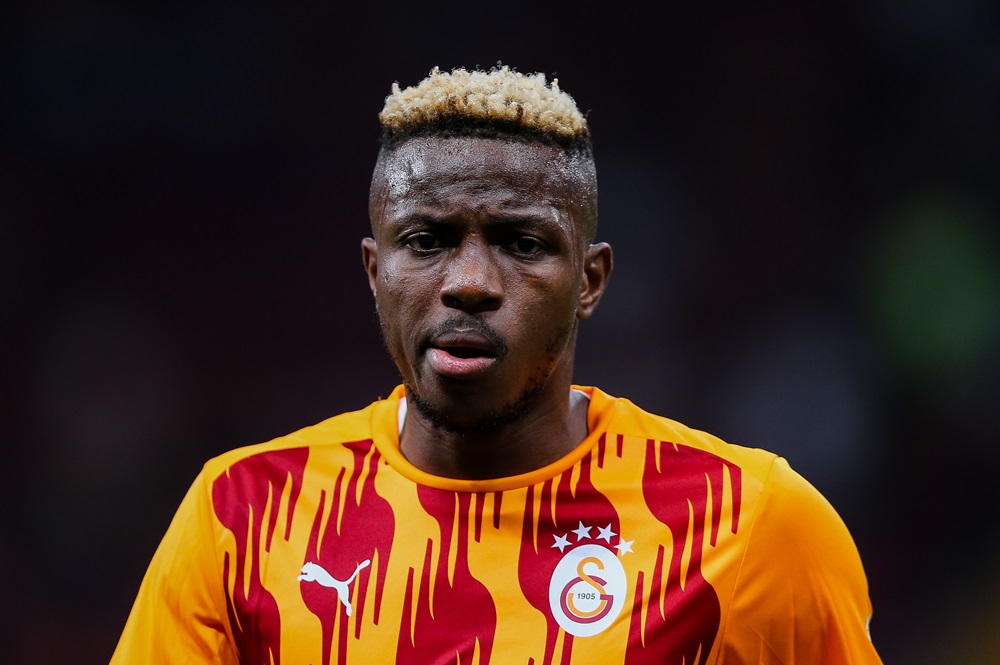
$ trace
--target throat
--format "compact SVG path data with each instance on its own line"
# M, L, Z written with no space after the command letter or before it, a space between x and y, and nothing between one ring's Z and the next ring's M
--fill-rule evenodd
M586 439L588 434L587 415L590 396L574 389L563 409L531 409L511 420L499 418L508 422L479 423L469 427L451 427L443 425L425 413L421 401L414 397L400 399L398 417L400 450L410 463L422 471L441 477L468 480L484 480L515 476L542 468L567 455Z

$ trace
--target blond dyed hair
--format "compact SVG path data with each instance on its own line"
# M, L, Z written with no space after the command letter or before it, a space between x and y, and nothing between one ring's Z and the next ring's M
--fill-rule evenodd
M495 136L552 143L571 151L591 152L589 128L585 117L571 96L559 88L557 78L548 83L544 74L522 74L507 66L499 65L487 71L458 68L446 73L435 67L425 79L415 86L403 88L394 82L379 117L383 132L383 145L387 148L414 136Z

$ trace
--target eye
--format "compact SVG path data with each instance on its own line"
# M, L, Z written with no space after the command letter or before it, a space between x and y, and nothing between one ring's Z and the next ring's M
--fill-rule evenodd
M418 232L406 238L405 243L409 248L419 251L429 251L437 249L441 247L441 243L438 238L434 234L427 232Z
M535 238L528 236L523 236L515 240L511 245L511 249L516 252L523 255L532 256L536 255L544 251L545 247L543 243Z

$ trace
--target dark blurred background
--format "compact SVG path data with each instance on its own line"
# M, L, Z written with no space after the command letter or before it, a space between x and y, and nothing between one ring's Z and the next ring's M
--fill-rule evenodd
M393 80L414 85L433 67L508 65L554 75L588 113L595 136L601 192L601 237L616 249L616 271L601 310L582 328L577 379L738 443L778 451L830 498L852 530L867 568L874 605L873 638L887 663L995 663L1000 646L1000 536L997 532L1000 382L1000 130L1000 11L996 2L873 0L806 7L792 2L645 10L616 2L614 11L532 3L442 5L297 3L278 9L227 3L21 2L0 11L0 361L4 518L0 526L0 636L5 663L101 663L109 659L146 565L185 490L205 459L231 448L269 439L388 394L398 378L382 348L358 249L367 228L366 196L378 140L377 114Z

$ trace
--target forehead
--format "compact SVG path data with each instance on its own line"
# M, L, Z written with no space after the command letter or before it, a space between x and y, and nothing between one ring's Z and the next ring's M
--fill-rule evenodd
M498 139L471 137L438 138L434 137L420 137L408 141L381 157L372 184L373 201L392 208L414 204L453 204L477 202L487 205L506 205L521 206L540 205L568 209L581 200L581 188L587 180L582 166L558 148L538 143L524 143Z

